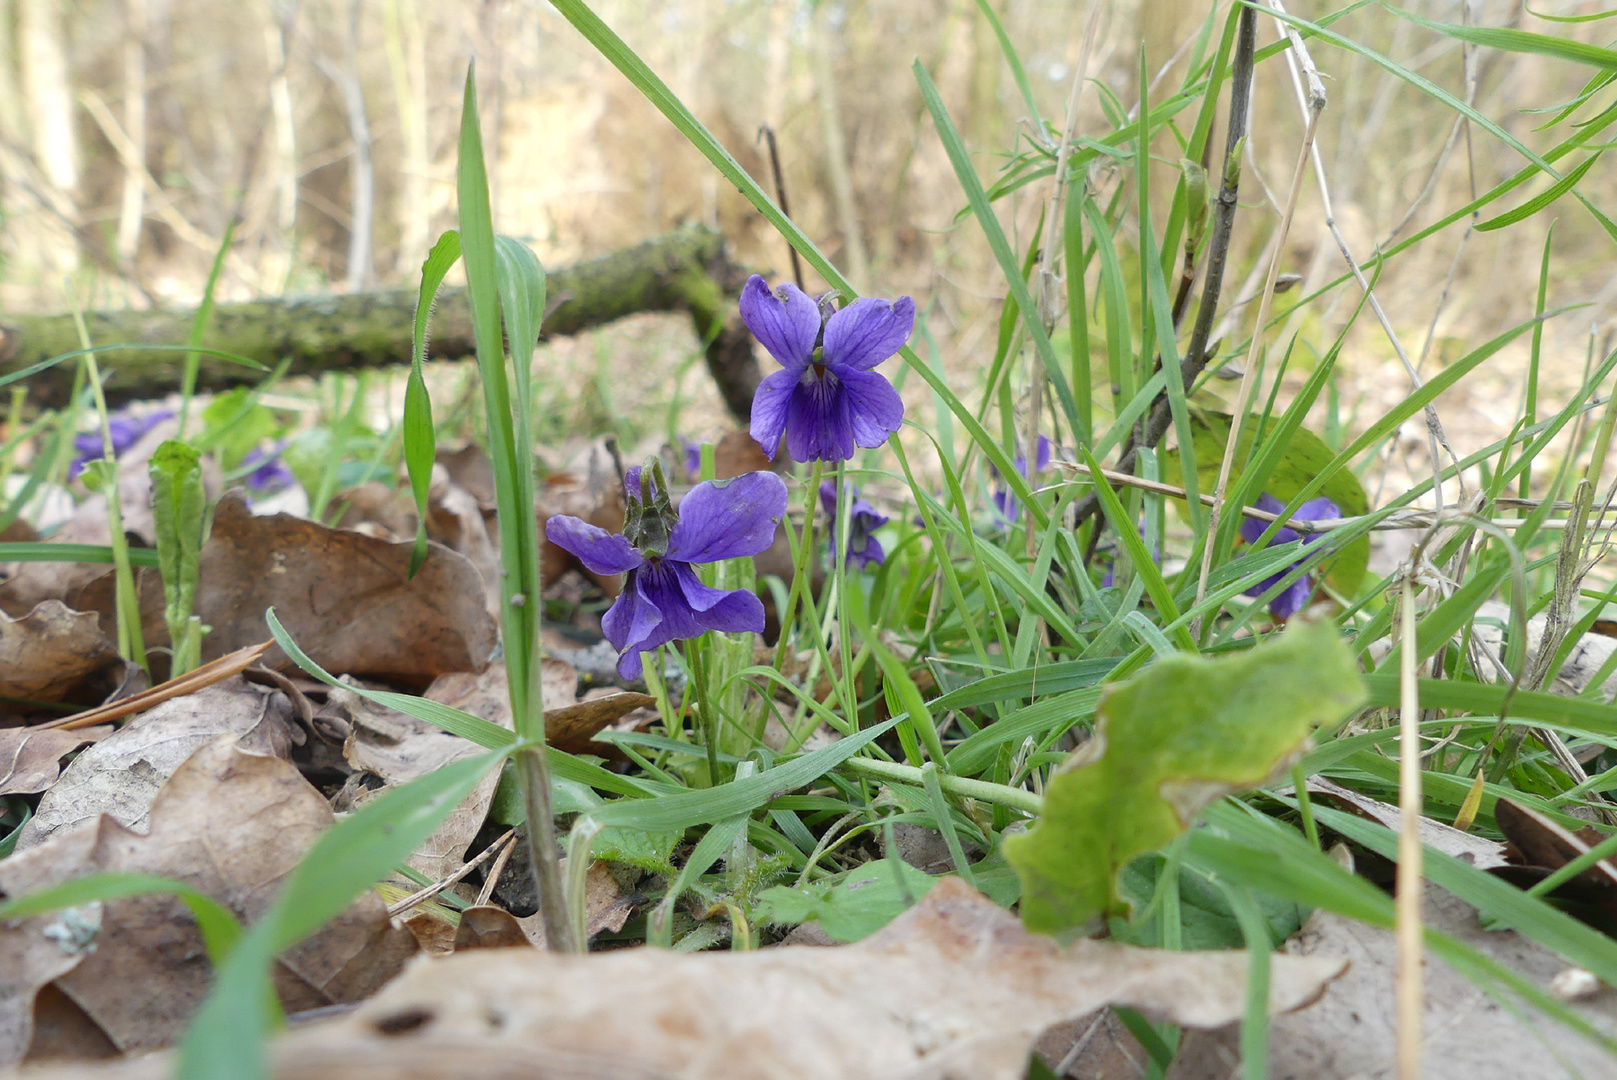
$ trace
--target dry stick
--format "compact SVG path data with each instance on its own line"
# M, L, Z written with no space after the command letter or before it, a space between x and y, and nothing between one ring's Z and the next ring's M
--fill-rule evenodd
M1321 156L1315 146L1311 155L1325 222L1356 282L1366 296L1369 305L1417 391L1425 385L1339 228L1335 217L1328 181ZM1291 70L1300 108L1306 111L1311 107L1316 85L1323 92L1317 69L1303 40L1289 24L1277 19L1290 43L1287 55L1289 64L1295 63ZM1424 408L1433 476L1433 492L1438 510L1444 508L1441 481L1442 466L1438 448L1442 447L1456 467L1455 474L1463 503L1466 489L1463 475L1458 467L1458 459L1448 442L1434 405L1429 404ZM1283 15L1286 11L1280 0L1269 0L1270 6ZM1306 103L1303 88L1304 78L1309 86Z
M1198 606L1204 600L1211 572L1223 501L1227 490L1245 417L1257 378L1256 371L1285 248L1284 241L1291 226L1311 152L1314 148L1318 121L1326 103L1325 91L1316 74L1310 78L1305 131L1272 254L1238 393L1214 492L1215 499L1204 542L1196 599ZM1200 638L1200 617L1192 621L1191 638Z
M1420 708L1417 675L1417 628L1414 588L1414 561L1405 571L1401 592L1402 651L1400 665L1400 723L1399 780L1401 817L1396 885L1396 939L1397 1073L1398 1080L1419 1080L1421 1072L1422 949L1423 852L1419 830L1423 810L1419 739ZM1417 546L1414 559L1422 557Z
M484 906L490 902L493 893L516 847L514 838L505 844L487 873L486 879L476 899L475 906Z
M448 876L389 906L388 917L395 917L424 901L430 899L464 878L485 861L498 849L503 849L502 858L508 855L514 844L515 829L510 829L476 857ZM491 874L490 881L494 880L496 875Z
M775 133L772 127L767 123L760 127L760 136L766 141L776 193L777 202L783 216L790 218L791 214L788 204L786 190ZM794 281L800 290L805 288L800 258L795 246L787 244L791 262Z
M1219 299L1238 200L1241 150L1247 133L1256 37L1254 8L1246 7L1241 12L1231 76L1232 90L1224 165L1209 242L1207 270L1197 319L1179 368L1184 389L1189 392L1209 361L1207 347ZM1161 441L1172 422L1170 402L1165 392L1153 405L1137 439L1131 432L1116 465L1119 472L1132 472L1140 444L1152 449ZM1077 529L1100 510L1099 497L1091 493L1075 505L1072 529Z

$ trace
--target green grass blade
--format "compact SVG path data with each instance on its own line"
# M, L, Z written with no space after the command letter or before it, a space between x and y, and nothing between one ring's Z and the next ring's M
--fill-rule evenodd
M426 517L431 473L436 451L436 431L432 415L430 398L424 380L424 366L431 309L445 275L460 258L461 250L459 232L448 230L440 236L423 263L417 303L413 321L412 362L407 384L402 424L404 455L417 514L418 526L408 573L412 579L427 556Z
M976 173L975 168L935 85L918 60L911 66L927 107L962 188L1007 282L1010 292L1020 311L1023 322L1059 400L1070 430L1079 430L1077 406L1067 379L1058 362L1038 309L1028 289L1015 256Z

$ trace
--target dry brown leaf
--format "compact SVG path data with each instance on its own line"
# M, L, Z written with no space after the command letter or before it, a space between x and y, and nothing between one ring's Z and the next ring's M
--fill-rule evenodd
M109 725L68 731L25 728L0 728L0 795L37 793L44 791L56 781L60 772L59 762L64 755L86 744L95 742L111 734L114 729Z
M635 710L655 706L655 697L635 692L615 692L600 696L590 697L571 705L547 711L545 718L547 740L551 745L573 754L592 754L610 758L612 748L605 744L593 741L593 736Z
M1422 816L1419 820L1420 839L1425 845L1485 870L1508 865L1504 845ZM1380 823L1395 833L1400 832L1402 817L1399 808L1343 787L1323 777L1310 777L1307 783L1310 792L1327 796L1354 813Z
M1392 1076L1397 1018L1394 989L1395 944L1393 932L1318 910L1286 948L1295 956L1333 955L1350 958L1352 967L1315 1004L1271 1022L1269 1034L1270 1076L1331 1080ZM1606 1051L1525 1009L1520 1014L1502 1006L1463 975L1429 953L1425 959L1424 1080L1587 1080L1614 1075L1613 1060ZM1448 892L1428 885L1423 914L1424 925L1455 938L1543 988L1567 966L1553 954L1514 931L1482 930L1474 909ZM1169 1080L1227 1080L1237 1056L1238 1031L1188 1034ZM1607 988L1570 1006L1609 1036L1617 1035L1617 991Z
M59 600L44 600L19 619L0 611L0 696L47 701L61 701L79 686L120 661L115 644L102 632L100 619L95 614L71 610Z
M530 942L517 918L503 908L491 905L476 905L460 911L460 921L453 940L453 951L458 952L480 949L518 947L530 947Z
M358 775L350 783L350 791L363 787L366 773L391 786L415 780L451 761L483 751L481 747L416 718L374 704L351 692L335 691L328 699L328 711L334 706L346 711L351 729L342 751L345 759ZM465 851L483 825L501 773L490 772L410 859L410 865L435 881L448 876L463 865ZM512 728L505 664L498 660L479 673L455 673L438 677L424 697L469 713L508 729ZM548 657L541 664L541 686L549 724L550 709L568 718L576 694L577 673L568 662ZM552 744L572 753L591 745L597 753L604 747L589 743L589 737L616 718L613 711L624 702L586 709L587 717L562 723L570 738L552 740ZM588 721L598 721L597 727L587 728Z
M151 833L140 836L106 816L0 863L0 889L15 896L96 872L148 873L181 880L225 904L246 922L262 916L288 873L334 817L324 799L285 760L242 752L235 737L225 736L203 746L179 767L151 804ZM17 1061L29 1043L27 1005L33 998L26 985L42 986L41 972L55 968L55 984L124 1052L166 1046L177 1038L210 986L211 974L201 936L183 904L172 897L142 896L74 909L84 929L75 936L61 927L69 911L0 925L0 957L22 953L29 963L0 965L0 1064ZM318 934L282 958L277 980L289 1009L354 1000L374 992L416 949L408 932L391 926L381 899L369 893ZM67 957L64 945L75 943L78 952Z
M350 784L363 783L365 773L380 778L385 785L398 785L419 778L451 761L482 752L484 748L411 716L377 705L350 692L336 691L328 699L327 711L336 706L346 711L351 727L343 748L344 758L357 774ZM491 771L408 860L410 865L434 881L447 877L463 865L466 849L481 828L500 778L499 770ZM497 660L479 673L455 673L438 677L424 696L428 699L454 707L508 729L512 728L505 664ZM555 691L549 679L544 684L547 697Z
M196 693L164 701L80 754L41 799L34 816L25 824L18 842L19 851L38 845L57 832L105 814L132 830L144 831L153 801L165 781L198 749L223 734L241 736L243 750L285 757L295 735L288 721L291 709L284 695L237 676Z
M484 509L491 510L496 506L496 491L492 465L483 449L477 443L471 443L459 450L438 449L434 463L443 467L452 481L472 494Z
M26 1061L32 1064L53 1061L78 1062L118 1057L118 1049L78 1005L53 985L48 985L39 992L34 1001L32 1040L28 1047Z
M390 543L286 515L254 517L239 494L232 493L218 503L211 535L202 552L196 611L214 629L203 642L206 659L264 639L264 612L271 607L303 650L329 671L426 683L441 673L482 670L496 643L496 625L483 603L483 583L477 570L461 555L435 545L414 579L407 577L412 545ZM285 667L291 662L276 648L266 656L266 666Z
M604 931L618 932L625 925L635 906L634 898L624 896L617 882L603 862L592 862L586 872L585 885L585 939L590 940ZM515 920L527 942L540 949L545 948L547 941L541 913L537 913ZM563 873L567 860L562 859Z
M273 1045L274 1074L282 1080L433 1080L474 1076L487 1080L548 1076L860 1080L881 1077L1017 1080L1041 1031L1109 1003L1126 1004L1181 1025L1217 1027L1240 1017L1248 962L1245 953L1158 952L1087 940L1067 948L1023 930L1019 922L955 878L944 878L915 908L866 941L846 947L689 955L654 949L633 949L579 956L518 949L483 950L416 963L372 1000L344 1018L295 1031ZM1272 969L1271 1008L1284 1011L1312 1001L1344 965L1337 959L1278 957ZM160 1077L168 1062L151 1058L75 1073L87 1077Z

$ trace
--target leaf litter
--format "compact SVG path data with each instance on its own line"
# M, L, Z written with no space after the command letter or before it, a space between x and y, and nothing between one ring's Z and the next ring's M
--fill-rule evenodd
M360 1075L429 1078L531 1075L536 1061L559 1072L618 1077L762 1078L961 1077L1006 1080L1022 1077L1031 1046L1044 1029L1109 1003L1140 1008L1157 1018L1189 1026L1216 1027L1240 1016L1248 964L1244 952L1171 953L1085 940L1066 947L1024 930L1017 919L955 878L944 878L914 908L860 944L830 949L780 948L740 954L686 954L654 949L621 950L582 957L511 948L482 949L442 959L424 958L349 1016L297 1030L271 1044L274 1075L312 1080ZM1343 961L1316 957L1276 957L1271 974L1269 1008L1280 1013L1311 1002L1344 969ZM164 1075L166 1060L150 1058L37 1075L141 1078Z

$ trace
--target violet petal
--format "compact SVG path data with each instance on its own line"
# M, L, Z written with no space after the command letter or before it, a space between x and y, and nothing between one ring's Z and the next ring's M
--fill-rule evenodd
M707 563L729 558L755 555L768 548L774 541L777 526L786 512L787 488L779 476L758 470L729 480L704 482L693 488L679 504L679 520L670 535L667 559L681 562Z
M762 603L756 595L744 589L726 590L709 587L703 584L689 564L677 564L677 577L685 599L697 620L704 628L726 632L761 632L764 627L764 611Z
M611 534L574 516L558 515L547 519L545 531L548 539L574 555L591 571L598 574L615 574L635 569L643 563L641 556L622 535Z
M787 415L785 438L788 451L796 461L844 461L852 457L855 449L855 436L850 400L838 376L827 368L822 375L805 375L795 389Z
M914 300L904 295L893 302L872 298L863 298L855 301L832 316L825 325L824 354L827 362L866 371L889 358L908 341L914 326Z
M746 326L778 362L789 369L803 367L812 356L820 328L820 316L815 302L792 283L783 284L778 291L772 291L761 276L753 275L742 289L739 303L741 315Z
M843 380L844 392L848 400L854 439L858 446L869 448L880 447L901 426L904 413L903 401L897 392L885 378L878 373L847 368L832 368L833 372Z
M761 380L753 400L751 416L750 433L771 460L775 457L786 428L789 411L802 372L802 368L788 368L773 373Z

